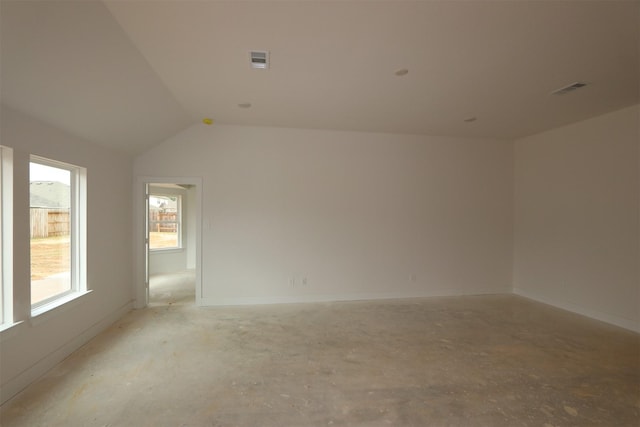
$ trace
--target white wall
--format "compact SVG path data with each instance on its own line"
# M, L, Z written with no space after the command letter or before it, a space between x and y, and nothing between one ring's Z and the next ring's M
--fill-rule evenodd
M197 204L196 199L196 191L195 187L192 187L187 190L185 202L186 202L186 213L184 217L186 224L183 231L185 232L187 253L186 266L187 269L195 269L197 265L196 236L196 223L197 219L196 212L196 208Z
M512 267L513 152L511 143L505 141L256 127L195 125L136 158L134 172L138 176L198 176L203 178L202 304L230 304L491 293L511 291Z
M640 107L636 106L515 141L515 241L514 286L516 293L640 332L639 227L639 181Z
M132 162L128 156L90 144L64 132L3 106L1 112L0 136L2 144L14 148L14 290L15 304L14 319L23 322L0 334L0 401L4 401L33 381L130 309L132 298L132 204ZM55 310L32 320L30 315L29 214L29 154L34 154L87 168L88 207L87 276L88 286L93 292L60 309Z

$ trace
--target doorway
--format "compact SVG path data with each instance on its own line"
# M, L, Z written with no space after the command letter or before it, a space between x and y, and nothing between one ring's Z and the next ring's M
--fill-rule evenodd
M134 308L141 308L148 305L193 304L200 305L202 276L201 271L201 180L197 178L175 178L139 177L135 186L142 192L137 192L136 213L136 228L142 238L136 243L136 283Z
M195 301L195 198L194 185L188 184L160 183L148 183L147 210L147 223L149 247L148 254L149 294L148 301L149 305L191 304Z

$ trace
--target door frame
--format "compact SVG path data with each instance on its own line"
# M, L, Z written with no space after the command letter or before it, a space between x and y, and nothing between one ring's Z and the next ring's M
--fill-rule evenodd
M136 176L133 198L134 210L134 260L133 307L137 309L146 307L149 302L148 273L149 258L147 227L147 209L148 205L147 190L149 184L182 184L195 186L195 233L196 237L195 248L195 271L196 275L195 292L195 302L197 306L201 306L202 295L202 177L171 177L149 176Z

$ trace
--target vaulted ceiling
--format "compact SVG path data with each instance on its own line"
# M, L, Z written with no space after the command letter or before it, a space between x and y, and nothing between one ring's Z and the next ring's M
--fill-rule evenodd
M1 1L1 102L89 140L138 153L208 116L217 123L459 136L513 138L528 135L640 102L640 2L632 1L216 1ZM262 50L270 52L270 67L264 71L250 68L249 51ZM575 82L585 82L588 86L565 95L551 95L552 91ZM401 69L409 70L404 76L395 75Z

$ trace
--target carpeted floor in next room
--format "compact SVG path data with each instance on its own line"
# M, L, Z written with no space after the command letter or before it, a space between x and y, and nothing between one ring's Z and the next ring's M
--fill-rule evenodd
M2 426L55 426L76 427L99 426L280 426L634 426L640 425L640 335L511 295L213 308L198 308L194 306L193 276L188 273L158 279L149 308L131 312L1 408Z

